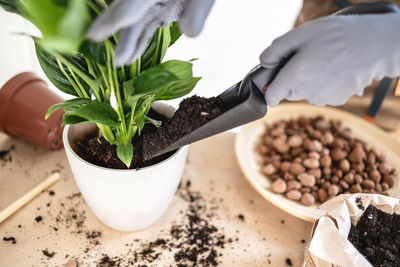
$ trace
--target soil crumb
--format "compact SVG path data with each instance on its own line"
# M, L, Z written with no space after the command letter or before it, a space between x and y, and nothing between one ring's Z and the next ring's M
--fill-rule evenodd
M363 215L360 219L356 226L352 226L348 238L351 243L367 258L369 262L375 266L398 266L400 259L400 215L396 214L391 215L380 210L372 206L368 206Z
M36 222L38 223L42 221L43 219L43 217L41 216L37 216L35 219Z
M43 255L44 255L49 258L55 257L53 256L57 253L53 252L49 252L46 248L46 250L42 250Z
M3 237L3 241L10 242L13 244L16 244L17 243L15 238L13 237Z
M127 169L126 165L118 158L116 151L116 145L110 145L102 136L100 132L97 129L90 133L82 140L76 142L81 149L79 155L86 160L96 165L103 167L114 169ZM147 152L142 150L148 147L143 145L143 141L146 136L156 132L157 128L151 124L146 124L142 130L140 136L137 135L131 140L134 148L133 158L129 169L136 169L146 167L160 162L172 155L175 152L173 151L145 161L144 156ZM149 111L148 116L153 119L165 123L167 119L152 110Z
M356 203L357 207L361 210L365 210L365 206L364 208L362 201L360 197L357 197L356 199Z
M195 95L185 99L180 104L178 109L175 113L173 117L169 119L154 133L144 136L145 156L148 157L166 148L175 141L191 132L211 120L215 118L225 111L224 103L221 99L217 97L206 98Z
M290 258L286 258L285 263L287 264L285 265L292 266L293 265L291 259Z
M9 149L1 150L0 151L0 161L7 162L11 162L12 160L12 156L11 158L10 152L15 149L15 145L12 145Z

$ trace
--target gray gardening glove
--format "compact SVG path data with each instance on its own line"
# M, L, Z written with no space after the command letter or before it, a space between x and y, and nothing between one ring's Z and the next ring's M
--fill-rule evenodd
M115 65L119 66L129 64L143 53L150 39L158 27L163 27L174 21L179 21L180 29L185 35L193 37L198 35L201 31L204 25L206 19L213 5L214 0L115 0L94 22L88 32L89 38L96 41L100 41L110 36L114 33L120 30L119 42L116 48L115 55Z
M392 77L400 75L400 14L381 14L379 15L354 15L325 17L306 23L276 39L260 56L261 65L266 68L275 68L281 60L292 54L293 55L279 72L266 91L266 100L269 106L276 106L282 99L295 100L307 99L311 104L322 105L343 105L349 97L355 94L362 95L363 89L371 83L373 79L380 79L386 76Z

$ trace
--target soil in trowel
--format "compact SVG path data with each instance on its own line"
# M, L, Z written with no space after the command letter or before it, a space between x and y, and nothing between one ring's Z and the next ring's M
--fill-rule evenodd
M367 258L369 262L376 266L392 267L399 266L400 262L400 215L395 214L391 215L380 210L370 205L365 211L356 226L352 226L348 238L359 251Z
M221 99L217 97L206 98L195 95L185 99L180 103L179 108L175 113L173 117L169 119L155 132L144 137L144 144L146 147L146 152L145 156L148 156L163 150L175 141L215 118L225 111L224 103Z
M84 158L88 161L96 165L108 168L117 169L127 169L126 165L118 159L116 151L116 145L110 145L101 135L97 129L88 135L83 139L85 140L77 141L78 145L82 148L81 155ZM143 145L143 138L147 135L154 133L157 129L153 124L146 124L143 129L140 136L135 136L132 141L134 149L133 158L130 169L142 168L148 166L153 165L164 160L175 152L171 152L148 160L145 160L143 155L147 152L142 150L148 147ZM151 109L148 115L151 118L165 123L166 119Z

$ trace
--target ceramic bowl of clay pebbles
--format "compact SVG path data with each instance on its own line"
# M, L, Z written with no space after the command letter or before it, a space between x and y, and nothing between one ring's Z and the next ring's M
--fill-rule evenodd
M258 193L275 205L289 213L302 219L313 222L325 213L318 207L324 202L341 194L351 194L360 193L379 194L395 197L400 197L399 173L395 168L400 168L400 144L396 143L389 135L375 125L347 112L328 107L319 107L307 104L290 103L271 108L264 118L244 126L236 137L235 147L238 163L245 177Z

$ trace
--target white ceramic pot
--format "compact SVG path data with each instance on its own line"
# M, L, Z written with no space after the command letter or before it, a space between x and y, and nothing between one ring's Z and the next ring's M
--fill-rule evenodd
M85 200L91 209L102 222L112 228L122 231L133 231L142 229L151 225L157 221L163 214L169 205L178 187L186 160L187 152L187 147L181 148L171 156L163 161L157 164L137 170L124 170L110 169L97 166L88 162L78 155L79 151L73 140L78 140L96 126L87 124L65 126L63 136L63 140L68 160L76 182ZM171 117L175 111L172 108L164 104L155 103L153 106L159 113L167 117Z

